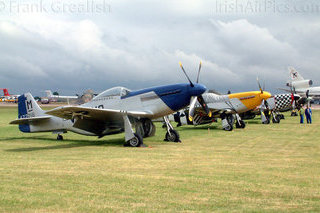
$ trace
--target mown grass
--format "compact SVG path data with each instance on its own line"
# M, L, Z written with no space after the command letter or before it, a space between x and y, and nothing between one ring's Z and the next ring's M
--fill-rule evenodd
M49 133L25 134L19 132L17 126L8 125L9 121L16 118L17 109L1 107L0 112L0 212L103 212L108 211L133 212L169 212L182 211L209 212L213 211L226 212L320 212L320 143L319 138L320 112L314 112L314 125L300 125L297 117L293 118L288 116L280 124L262 125L256 120L250 121L246 129L229 132L222 131L219 123L208 126L178 128L183 142L178 144L163 142L165 132L158 123L157 133L155 137L145 139L146 148L133 148L123 147L123 135L110 136L100 139L68 133L64 135L65 140L61 143L55 140L56 136Z

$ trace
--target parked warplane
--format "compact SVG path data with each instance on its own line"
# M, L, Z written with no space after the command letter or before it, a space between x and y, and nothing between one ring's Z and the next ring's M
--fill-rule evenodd
M191 102L196 106L193 108L190 107L189 112L186 110L178 113L174 115L174 119L178 124L178 126L187 124L192 125L199 125L211 123L218 118L222 118L222 126L224 130L228 131L232 131L234 122L236 119L236 128L245 128L245 123L240 119L239 113L243 113L254 109L266 101L266 100L272 96L269 92L265 92L261 87L260 82L259 84L260 91L247 92L224 95L220 95L212 92L205 93L199 98L194 98ZM208 105L209 112L205 112L202 106L204 102ZM199 70L202 68L200 63ZM198 77L197 82L198 84L199 79ZM184 70L183 66L180 67Z
M4 101L7 102L15 102L16 100L19 96L20 95L10 95L9 92L7 88L0 88L0 90L3 90L4 96Z
M63 140L62 134L70 131L85 135L103 137L103 136L125 132L125 141L130 146L136 147L142 145L143 141L142 137L152 136L155 132L155 127L150 119L162 117L184 108L189 105L191 100L195 97L200 97L206 90L205 86L192 83L186 73L189 83L179 84L155 87L136 91L131 91L123 87L118 87L112 88L101 93L89 102L79 106L66 106L60 107L47 111L43 111L38 105L30 93L19 96L18 107L19 119L13 121L9 124L19 124L19 129L23 132L52 132L58 134L57 140ZM166 140L179 142L179 134L172 127L168 121L166 123L167 127ZM136 133L132 130L132 125L135 125ZM206 109L205 103L203 106Z
M69 104L69 100L78 100L79 97L77 96L69 96L53 95L53 94L51 90L46 90L45 93L46 93L48 102L52 102L52 100L60 100L67 101Z
M240 117L245 120L249 119L253 119L256 115L261 115L261 119L263 124L268 124L272 121L274 123L280 123L280 120L285 117L279 113L281 112L285 112L294 109L298 107L302 104L300 95L287 93L288 94L279 94L272 96L265 101L265 103L253 110L240 114Z

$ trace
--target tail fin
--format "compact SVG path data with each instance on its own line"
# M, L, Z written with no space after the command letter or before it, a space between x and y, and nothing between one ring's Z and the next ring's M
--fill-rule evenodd
M289 69L290 77L292 82L295 81L300 81L305 79L300 75L298 71L297 71L292 67L287 68Z
M27 118L36 117L44 115L44 112L39 106L33 97L30 93L26 93L18 97L18 108L19 118Z
M53 94L51 90L46 90L45 92L48 98L49 98L53 97Z
M36 117L44 115L44 112L39 106L33 97L30 93L26 93L18 97L18 118L29 118ZM28 124L20 124L19 127L20 131L25 132L30 132L30 125Z
M9 91L8 93L8 89L4 88L3 90L4 94L4 96L10 96Z

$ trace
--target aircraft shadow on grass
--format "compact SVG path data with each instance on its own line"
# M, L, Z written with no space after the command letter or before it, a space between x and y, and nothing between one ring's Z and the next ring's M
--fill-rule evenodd
M34 140L48 141L55 142L55 145L50 146L36 147L31 147L12 149L8 149L4 151L11 152L26 152L44 150L64 149L91 146L114 146L123 147L123 139L119 138L120 139L112 139L101 141L86 140L70 139L66 139L62 141L57 141L56 139L52 138L47 138L43 137L39 136L41 137L16 137L4 138L0 139L0 141L4 141L25 140L31 140L36 141Z
M188 131L192 130L192 131L196 130L198 131L209 130L207 129L221 131L223 130L221 128L217 126L205 125L200 125L198 126L193 126L183 127L183 126L178 129L180 131Z

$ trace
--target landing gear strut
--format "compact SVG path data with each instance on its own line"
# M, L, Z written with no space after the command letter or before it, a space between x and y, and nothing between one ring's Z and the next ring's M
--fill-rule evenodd
M123 115L124 124L125 132L125 139L126 143L125 146L138 147L142 146L143 144L143 138L138 134L140 133L134 133L129 119L127 115Z
M181 142L180 137L177 131L173 129L173 128L167 116L165 116L164 119L165 124L167 128L167 131L164 141L179 142Z
M236 128L240 128L244 129L246 127L245 123L237 113L236 116Z
M279 117L281 116L273 112L271 113L272 115L272 122L275 123L280 123L281 118Z

